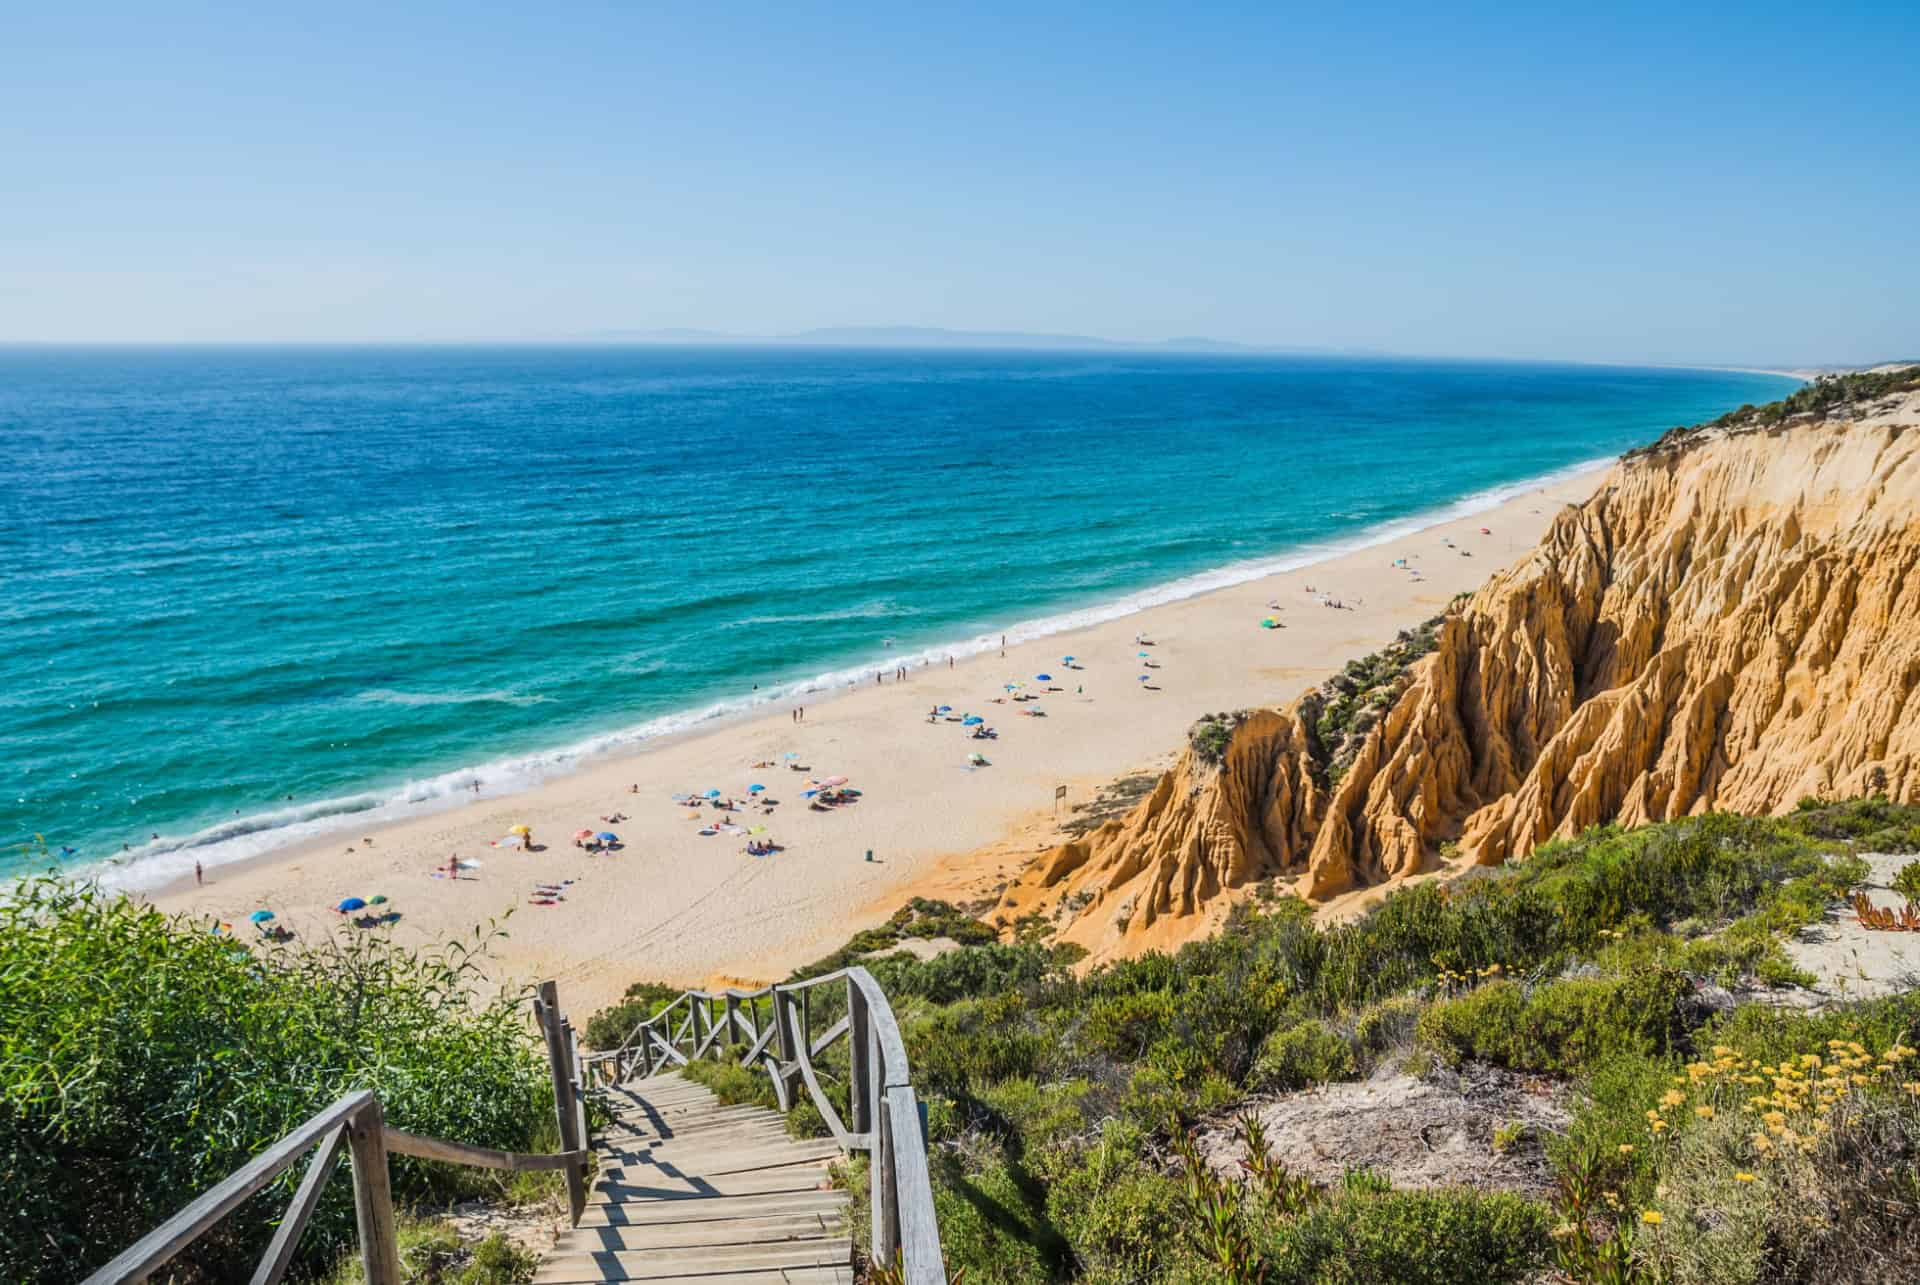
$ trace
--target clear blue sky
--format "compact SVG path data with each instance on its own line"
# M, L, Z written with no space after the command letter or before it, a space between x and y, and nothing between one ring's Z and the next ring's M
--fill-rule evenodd
M906 324L1155 338L1195 334L1259 343L1443 354L1704 363L1841 362L1920 354L1920 4L1405 5L960 5L332 3L292 16L267 6L76 2L7 8L0 112L0 340L409 340L543 338L676 325L762 333L829 325Z

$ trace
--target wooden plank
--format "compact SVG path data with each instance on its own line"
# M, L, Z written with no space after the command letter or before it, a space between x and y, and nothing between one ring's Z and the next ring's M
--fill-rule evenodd
M845 1189L819 1189L800 1192L780 1192L639 1203L589 1205L580 1225L644 1226L666 1224L680 1225L708 1221L728 1221L805 1213L842 1216L851 1208L851 1196Z
M599 1277L585 1276L571 1279L615 1281L659 1280L686 1275L711 1276L727 1270L738 1270L849 1266L852 1259L851 1239L842 1238L784 1245L707 1248L678 1251L617 1251L556 1255L545 1261L535 1281L555 1279L555 1273L585 1271L589 1265L602 1273Z
M412 1134L389 1126L385 1130L385 1144L388 1151L448 1163L518 1172L561 1169L583 1163L588 1153L585 1149L554 1153L513 1153Z
M568 1073L566 1053L562 1045L556 983L549 979L540 983L534 1008L546 1042L561 1150L566 1153L581 1150L587 1141L575 1134L578 1120L571 1097L571 1078ZM568 1190L570 1215L576 1221L583 1207L585 1192L584 1167L569 1166L563 1170Z
M654 1278L654 1285L854 1285L852 1268L836 1266L751 1269L713 1273L693 1273ZM590 1260L557 1260L551 1268L544 1267L534 1279L540 1285L582 1285L606 1280Z
M773 1217L741 1220L711 1220L699 1223L640 1226L606 1225L568 1230L561 1235L551 1252L559 1253L596 1251L682 1249L710 1246L780 1243L845 1236L845 1219L836 1213L828 1216L793 1214Z
M371 1097L352 1117L348 1129L361 1260L366 1285L401 1285L397 1238L384 1136L383 1111L377 1097Z
M722 1176L712 1180L697 1176L669 1179L663 1175L651 1177L645 1182L619 1181L609 1178L598 1180L589 1198L592 1203L644 1203L660 1201L676 1201L714 1196L765 1194L775 1192L802 1192L828 1189L829 1176L826 1169L800 1166Z
M220 1221L228 1213L277 1178L315 1144L374 1100L372 1092L362 1091L340 1099L306 1121L230 1175L87 1278L85 1285L106 1285L143 1280Z
M334 1130L317 1148L296 1192L251 1280L249 1285L277 1285L283 1278L299 1240L323 1190L334 1170L346 1141L347 1125L342 1125Z
M940 1248L937 1220L924 1141L924 1128L915 1096L910 1084L888 1088L885 1115L892 1128L891 1176L898 1233L907 1285L946 1285L946 1271Z
M604 1157L604 1168L622 1168L632 1171L669 1167L709 1174L732 1171L742 1165L757 1164L763 1167L796 1163L821 1163L840 1159L843 1153L831 1139L816 1140L805 1144L788 1140L770 1141L763 1139L747 1138L733 1141L724 1146L699 1146L677 1149L656 1149Z

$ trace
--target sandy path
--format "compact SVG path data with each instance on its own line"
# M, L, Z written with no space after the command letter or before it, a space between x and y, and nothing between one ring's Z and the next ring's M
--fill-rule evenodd
M827 951L898 904L910 889L972 871L988 884L1046 838L1056 785L1067 785L1071 804L1117 775L1162 763L1195 718L1209 711L1283 702L1422 619L1532 547L1559 507L1591 493L1599 470L1526 494L1484 514L1436 525L1360 552L959 663L860 688L808 708L803 724L782 713L708 731L586 768L525 793L397 823L372 832L372 847L337 836L211 872L205 888L175 887L151 895L162 908L208 914L240 924L260 906L304 936L336 930L340 919L327 908L344 896L386 894L403 917L391 931L408 943L440 942L512 911L502 970L519 978L556 977L582 1016L635 980L768 979ZM765 825L786 850L769 858L746 856L743 837L697 835L700 824L668 795L716 788L744 798L749 782L763 782L779 804L770 818L750 809L741 824ZM806 774L750 765L792 752L817 775L844 774L865 794L856 805L825 814L808 811L799 793ZM925 721L937 703L981 714L1001 732L997 742L969 741L956 723ZM1060 690L1031 705L990 703L1004 684L1046 672ZM618 831L625 850L599 858L571 846L581 827ZM529 824L541 849L528 854L489 846L515 824ZM561 904L528 905L536 880L575 880ZM451 881L430 874L454 853L483 862L470 878ZM1338 596L1353 609L1326 608L1308 586ZM993 765L970 770L965 758L978 748ZM1147 649L1158 668L1142 670L1135 651ZM1286 623L1280 631L1257 627L1270 614ZM1063 669L1061 655L1074 654L1082 668Z

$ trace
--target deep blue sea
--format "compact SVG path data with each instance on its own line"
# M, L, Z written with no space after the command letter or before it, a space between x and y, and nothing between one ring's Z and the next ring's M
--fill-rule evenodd
M1376 538L1444 508L1489 504L1502 488L1618 452L1670 428L1785 394L1791 380L1723 372L1311 358L713 348L0 349L0 848L44 835L57 861L125 860L113 877L135 883L465 794L509 791L604 751L844 679L840 671L1057 630Z

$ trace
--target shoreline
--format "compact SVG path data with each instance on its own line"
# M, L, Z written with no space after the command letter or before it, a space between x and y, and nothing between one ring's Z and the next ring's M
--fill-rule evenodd
M933 878L958 872L977 883L1013 872L1045 839L1056 787L1066 786L1068 807L1112 779L1163 761L1195 717L1214 709L1283 703L1528 552L1560 506L1589 496L1605 469L1595 467L1341 554L1057 633L985 653L809 703L806 723L766 712L583 767L526 791L354 831L351 848L340 833L210 870L206 887L177 886L143 895L153 904L237 924L262 907L306 941L337 931L342 919L329 908L343 896L387 895L402 917L391 930L406 945L433 946L513 913L496 960L503 975L559 979L583 1010L610 1000L636 979L691 982L776 977L834 948ZM746 855L744 836L695 834L715 813L673 805L668 795L717 788L743 798L750 781L781 801L773 814L733 814L786 847L770 858ZM853 808L810 812L798 792L803 778L846 774L865 794ZM982 713L1002 737L972 742L956 724L926 721L933 703ZM1037 719L1000 693L1005 681L1038 684L1035 673L1054 674ZM619 853L597 858L571 845L574 830L606 826L622 835ZM531 824L538 847L531 853L488 846L516 824ZM531 906L534 883L575 880L562 902ZM452 854L481 863L454 881L443 876ZM1153 669L1139 669L1135 636L1151 637ZM790 752L813 771L803 775L779 766ZM969 769L965 756L978 749L992 765ZM1329 591L1349 605L1342 611L1320 605ZM1060 655L1077 654L1079 669L1062 671Z
M682 708L560 744L408 778L396 784L247 814L131 851L128 861L95 861L66 871L127 892L166 895L191 884L195 864L228 872L301 854L345 834L364 836L412 820L535 792L569 776L625 761L634 762L693 737L718 734L794 704L824 704L860 687L876 670L929 669L949 658L965 660L997 649L1001 636L1012 646L1059 636L1365 550L1441 523L1493 510L1514 496L1612 465L1613 457L1597 457L1518 481L1485 487L1438 505L1375 524L1343 538L1313 542L1195 572L971 635L874 656L740 695Z

